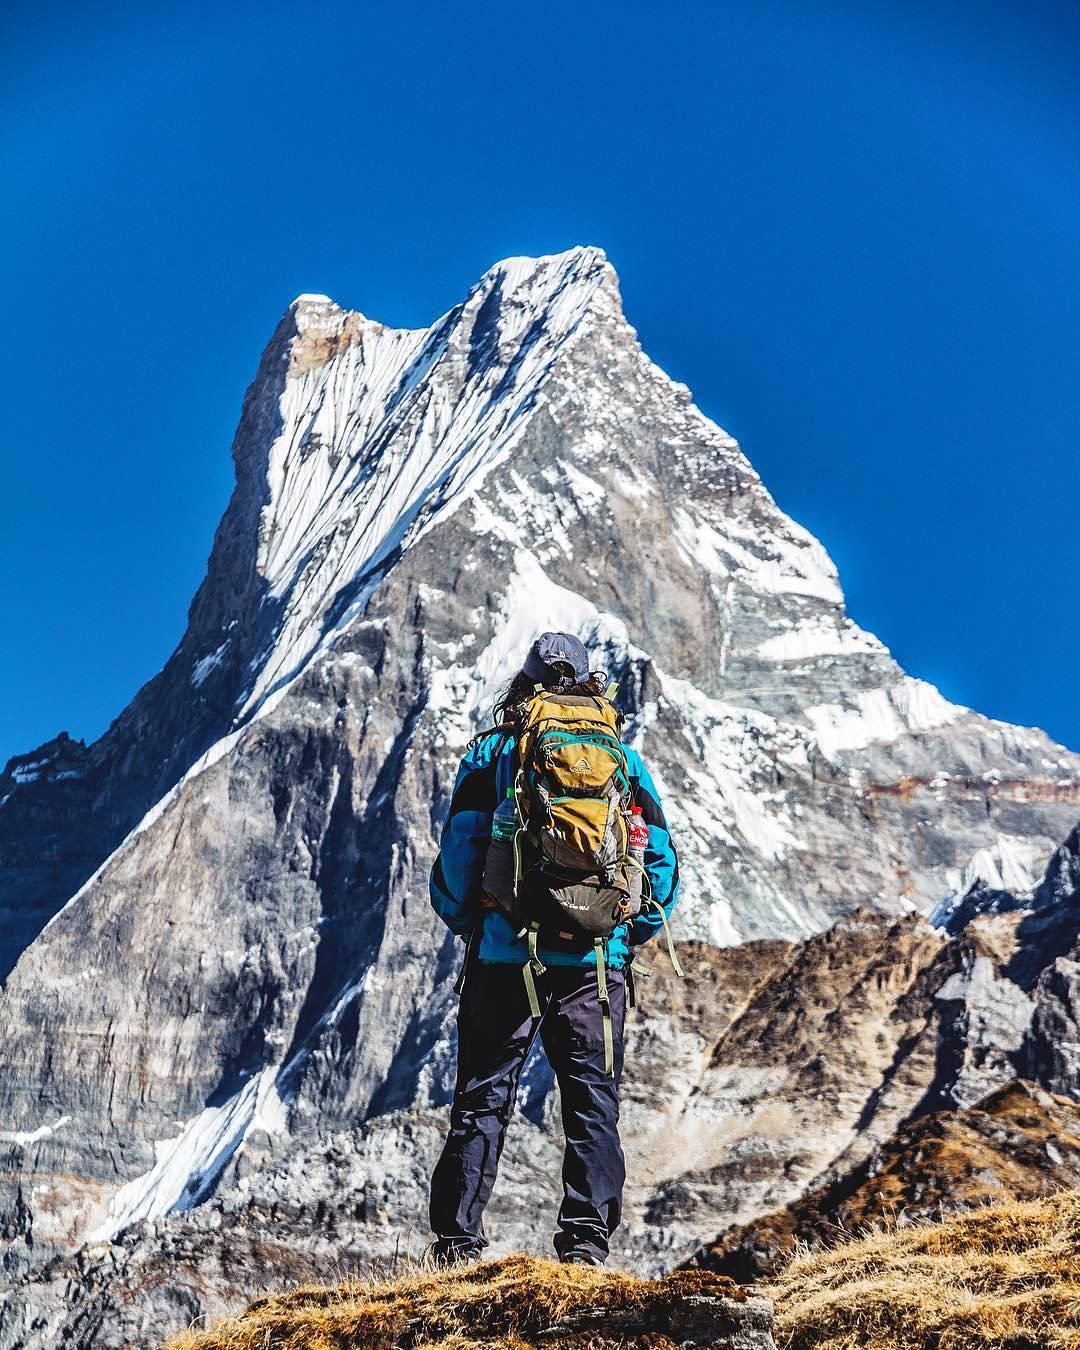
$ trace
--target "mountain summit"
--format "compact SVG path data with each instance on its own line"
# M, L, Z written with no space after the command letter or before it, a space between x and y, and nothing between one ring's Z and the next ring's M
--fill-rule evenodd
M819 543L780 511L736 444L645 356L623 314L615 272L597 248L499 263L428 330L393 330L314 294L298 297L277 327L246 396L233 450L237 481L177 651L94 745L59 738L10 762L0 778L0 1007L0 1209L12 1270L79 1241L199 1205L222 1185L380 1117L403 1119L446 1101L451 983L460 954L429 911L425 884L459 754L539 629L574 629L620 685L629 728L664 790L682 860L681 933L709 946L812 935L863 905L887 915L926 910L969 885L971 858L1006 855L1031 881L1078 816L1080 761L1039 732L989 721L900 670L883 645L847 618L835 569ZM538 1121L550 1087L541 1075L531 1086Z

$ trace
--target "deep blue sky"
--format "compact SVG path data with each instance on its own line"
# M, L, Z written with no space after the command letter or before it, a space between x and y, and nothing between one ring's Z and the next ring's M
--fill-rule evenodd
M998 717L1038 725L1080 749L1077 507L1080 503L1080 12L1075 4L739 0L722 3L279 3L8 5L0 19L0 139L6 206L1 215L3 421L0 448L0 762L61 729L94 738L174 648L231 486L230 441L244 390L279 315L297 292L320 291L393 325L427 325L497 258L598 242L620 270L627 312L649 350L744 447L783 507L820 536L839 565L853 617L879 634L909 671L937 682L947 695Z

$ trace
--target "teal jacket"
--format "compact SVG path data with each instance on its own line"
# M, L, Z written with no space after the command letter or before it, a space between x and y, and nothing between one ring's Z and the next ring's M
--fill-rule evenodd
M518 766L515 739L494 730L471 745L462 760L442 834L440 851L430 874L431 905L455 935L468 937L479 919L483 925L478 954L480 961L523 965L529 959L526 944L500 911L480 908L482 878L494 811L515 781ZM650 838L644 861L653 897L670 917L679 893L678 860L655 785L637 751L625 747L634 804L641 807ZM607 941L605 958L610 969L626 966L631 952L650 940L663 925L659 913L652 908L616 930ZM540 948L544 964L594 966L596 952L570 953Z

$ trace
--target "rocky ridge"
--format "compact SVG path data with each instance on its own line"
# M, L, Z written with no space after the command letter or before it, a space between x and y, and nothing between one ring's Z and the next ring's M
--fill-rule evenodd
M800 1244L812 1248L832 1247L854 1234L886 1224L902 1225L938 1219L945 1213L964 1211L1002 1200L1032 1200L1080 1187L1080 1102L1053 1094L1023 1080L1013 1080L970 1107L921 1116L901 1128L856 1168L828 1185L812 1190L785 1208L727 1231L694 1255L690 1265L709 1269L747 1283L777 1274Z
M839 1234L884 1221L906 1223L1002 1199L1029 1200L1057 1190L1080 1187L1080 1066L1075 1053L1080 1016L1080 829L1074 829L1052 856L1040 883L1018 896L974 878L967 892L937 913L945 928L957 933L943 950L952 952L952 972L940 966L936 977L938 1075L889 1138L836 1159L818 1184L781 1209L730 1228L696 1254L693 1262L738 1278L753 1279L775 1271L797 1242L829 1246Z

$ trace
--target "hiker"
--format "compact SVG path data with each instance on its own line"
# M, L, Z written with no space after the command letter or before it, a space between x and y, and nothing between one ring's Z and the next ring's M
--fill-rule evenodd
M468 942L459 984L457 1077L448 1137L431 1179L430 1214L434 1257L445 1264L474 1259L488 1245L481 1222L495 1179L523 1065L538 1033L558 1083L566 1143L562 1177L564 1194L553 1244L561 1262L603 1265L620 1216L625 1167L618 1131L625 1005L632 1000L634 952L666 925L678 892L678 864L656 788L638 753L620 741L621 718L602 673L590 671L588 652L576 635L542 633L495 707L495 726L473 738L462 760L430 881L431 904L453 933Z

